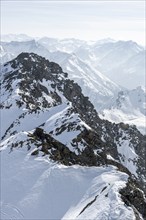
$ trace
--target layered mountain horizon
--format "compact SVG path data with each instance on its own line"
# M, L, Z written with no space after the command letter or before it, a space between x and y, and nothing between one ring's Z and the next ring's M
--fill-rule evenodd
M1 49L1 65L5 62L9 61L17 56L22 52L32 52L44 57L53 62L57 62L63 69L63 70L69 74L69 78L73 80L81 86L83 94L89 97L90 101L93 103L101 118L103 118L115 123L122 122L135 125L143 134L146 134L145 121L146 98L145 79L145 48L132 41L117 41L110 39L105 39L97 41L88 42L81 40L71 38L62 40L46 37L34 39L25 35L8 35L6 36L2 36ZM116 100L119 100L120 96L120 106ZM133 101L136 96L137 102ZM127 107L125 100L129 103ZM141 86L141 93L139 89Z
M68 72L57 63L47 59L35 53L22 52L15 58L1 66L1 128L1 138L2 178L1 215L3 219L75 219L88 219L92 212L91 219L112 219L146 219L146 197L145 199L146 167L145 161L146 153L146 136L141 133L134 125L124 124L123 122L113 123L99 117L96 106L90 100L90 95L85 97L85 83L93 81L93 75L99 84L97 88L106 91L107 97L114 97L108 92L112 88L111 92L118 96L118 99L112 99L112 106L124 112L125 107L129 102L126 100L131 100L130 105L136 106L141 103L139 108L142 115L146 113L143 110L144 98L139 102L140 97L143 97L143 91L140 87L133 91L124 91L115 84L99 73L93 68L91 72L92 80L87 79L84 82L83 88L74 80L75 76L71 77L71 73L77 73L80 79L85 73L89 73L88 64L82 65L79 70L76 65L79 61L75 55L71 55L71 59L66 61L71 65L65 67L72 70ZM138 91L138 99L133 100ZM102 207L103 201L105 205L104 210ZM111 109L110 104L107 109ZM83 61L80 60L79 66ZM83 75L79 75L80 71Z

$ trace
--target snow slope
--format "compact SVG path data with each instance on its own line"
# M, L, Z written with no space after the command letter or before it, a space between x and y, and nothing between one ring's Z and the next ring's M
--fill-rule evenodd
M70 55L66 55L66 58L62 59L59 58L60 56L63 57L60 53L58 58L57 53L59 52L56 52L56 56L50 56L50 60L53 60L58 63L62 66L63 70L69 74L69 78L73 80L81 86L83 94L86 96L88 96L91 101L94 105L97 111L110 99L121 90L121 88L110 80L105 76L94 68L95 67L90 66L86 63L81 60L74 54Z
M129 89L133 89L137 87L138 86L145 86L145 75L146 57L146 50L139 50L139 52L135 53L129 58L125 61L116 67L113 68L113 69L105 71L103 70L104 66L101 70L105 75L114 81L114 82L124 86L125 87Z
M27 220L36 219L49 219L47 220L56 219L96 219L100 220L107 219L120 219L135 220L134 213L131 207L126 207L122 201L118 192L121 188L125 186L128 176L129 175L117 171L116 168L111 166L107 167L94 167L90 168L78 166L77 165L69 167L54 163L47 157L31 157L31 151L28 153L25 147L13 150L15 151L9 153L9 148L3 149L1 151L1 219L23 219ZM92 204L83 211L83 210L96 196L96 200Z

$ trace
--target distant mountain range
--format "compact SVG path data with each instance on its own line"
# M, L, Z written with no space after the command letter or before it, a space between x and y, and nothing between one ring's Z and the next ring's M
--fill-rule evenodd
M1 63L7 62L10 58L15 57L25 48L25 52L37 52L42 54L39 54L48 58L46 54L49 50L50 53L55 52L61 52L65 53L74 54L81 60L87 64L93 67L105 75L113 81L118 84L129 89L133 89L139 85L145 86L144 82L145 70L145 48L132 41L116 41L111 39L107 39L101 40L94 42L95 41L88 42L76 39L64 39L62 40L51 38L46 37L38 39L39 38L33 39L25 35L7 35L2 37L1 50ZM14 46L18 43L18 48ZM24 40L27 43L24 46ZM6 41L8 43L2 43ZM37 42L35 46L35 41ZM22 44L20 47L20 42Z
M109 38L101 40L88 42L81 40L70 38L72 39L65 39L61 40L53 38L44 37L42 38L37 38L33 39L33 38L23 34L20 35L3 35L1 38L2 42L9 42L10 44L5 44L4 49L6 52L11 53L15 56L19 54L15 54L15 52L10 50L10 45L12 41L16 41L19 42L35 40L50 52L54 52L59 51L69 53L69 54L74 53L80 59L96 69L101 72L109 78L116 83L125 87L129 89L133 89L139 85L145 86L144 82L145 70L145 48L132 41L116 41ZM6 57L2 58L2 62L9 60ZM27 51L30 52L35 52L33 51Z
M62 40L46 37L35 40L25 35L10 35L2 37L2 40L8 41L10 42L1 42L1 63L4 63L14 58L19 54L23 52L33 52L59 64L60 64L64 71L69 74L69 78L78 83L81 87L84 95L89 97L89 98L94 105L96 109L100 114L101 117L117 123L118 122L123 122L136 125L142 133L145 133L145 114L146 102L145 95L146 97L145 82L145 49L141 46L131 41L117 41L110 39L106 39L95 42L88 42L76 39L66 39ZM128 104L126 110L123 108L116 107L116 100L123 96L127 99L128 94L134 94L135 97L139 97L140 102L135 105L134 102L129 100L131 104ZM121 105L126 105L125 102L122 104L122 99L120 99ZM139 94L139 91L141 86L143 88ZM18 40L16 41L10 41L12 40Z
M99 113L100 117L106 119L110 121L116 122L120 122L122 121L128 124L135 124L138 128L143 134L146 134L146 92L144 87L136 87L138 88L132 90L128 90L120 91L117 96L116 96L111 100L103 106L102 110Z

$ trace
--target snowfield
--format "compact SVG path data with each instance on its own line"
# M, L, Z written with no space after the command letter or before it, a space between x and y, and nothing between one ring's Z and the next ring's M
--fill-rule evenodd
M55 219L60 219L64 220L69 219L88 219L108 220L119 219L134 220L135 218L132 208L126 206L122 201L118 192L121 188L125 186L128 176L127 174L120 172L113 166L103 167L95 167L89 168L76 165L68 167L60 164L53 163L47 156L43 157L34 157L30 156L32 149L29 153L25 147L13 149L15 150L10 153L10 148L1 149L1 207L1 219L23 219L27 220L36 219L46 219L50 220Z

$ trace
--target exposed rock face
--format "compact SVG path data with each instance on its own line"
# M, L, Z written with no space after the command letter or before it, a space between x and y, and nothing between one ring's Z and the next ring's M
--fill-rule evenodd
M145 191L146 171L146 138L133 126L126 125L122 123L118 124L113 124L106 120L101 120L89 99L83 95L80 87L75 83L67 78L67 73L64 73L59 65L49 61L35 54L22 53L15 59L3 66L1 75L2 89L1 108L5 118L8 112L12 112L12 116L17 111L16 117L7 121L2 136L2 145L6 144L10 146L13 151L13 147L20 147L27 146L28 150L35 148L31 155L36 156L41 153L44 155L48 154L52 160L59 162L66 165L78 164L88 166L93 166L112 165L117 166L120 171L128 173L131 178L132 174L136 175L136 179L139 183L141 188ZM145 213L136 203L138 187L133 183L131 179L126 188L121 191L122 197L125 203L136 208L145 218ZM23 141L16 138L23 131L27 132L27 139ZM141 201L142 207L145 207L144 197L141 193ZM13 138L13 142L9 141L9 137Z
M123 201L124 201L127 206L131 206L135 207L134 212L135 210L136 219L140 219L138 215L137 211L141 213L144 219L146 219L146 199L143 193L139 188L139 187L134 179L130 177L125 188L121 189L120 193L121 193Z

